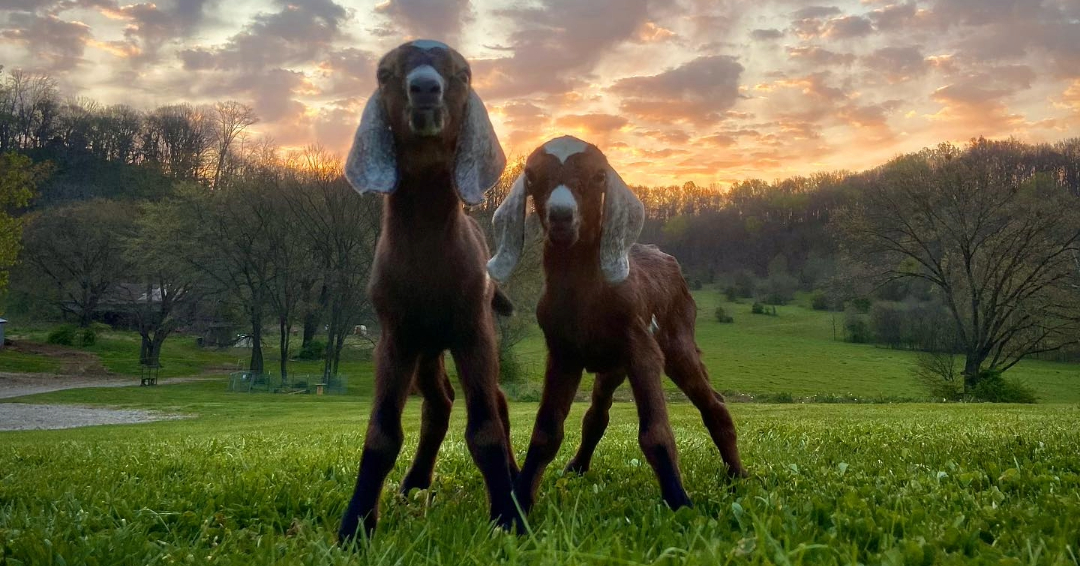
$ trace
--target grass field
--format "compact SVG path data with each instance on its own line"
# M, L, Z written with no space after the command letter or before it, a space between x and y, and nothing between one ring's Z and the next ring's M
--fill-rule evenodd
M694 293L698 306L697 339L714 386L720 391L758 396L787 395L796 399L817 396L831 396L861 399L928 400L928 393L913 375L916 353L863 344L853 344L834 339L834 323L836 335L842 335L843 314L810 310L805 295L789 306L777 307L778 316L751 315L748 301L740 304L724 302L716 290L708 288ZM176 335L167 340L162 351L162 378L239 369L247 363L249 349L198 349L192 336ZM1041 402L1080 402L1080 365L1027 360L1005 374L1032 386ZM138 337L134 332L101 332L96 344L86 349L97 355L105 369L119 375L138 376ZM352 338L342 357L341 373L348 377L349 391L363 396L370 393L372 369L368 344ZM529 373L526 388L535 392L542 382L545 349L540 328L534 328L515 349ZM0 371L50 371L52 360L45 357L0 350ZM290 373L317 375L322 371L322 361L292 361ZM267 372L277 371L276 336L267 336L264 349ZM735 319L734 324L718 324L712 315L717 305L722 305ZM48 328L37 328L15 337L44 342Z
M526 537L488 531L482 480L465 451L462 405L458 406L438 464L434 487L407 500L392 495L417 441L419 403L411 401L405 415L407 441L383 499L383 520L372 542L357 555L343 553L333 545L337 521L351 491L368 405L357 398L224 393L221 380L150 388L63 391L32 397L23 401L104 404L198 414L198 418L141 425L0 434L0 564L723 564L727 563L884 564L1076 564L1080 550L1080 407L1073 405L1010 406L919 404L883 405L733 404L743 455L753 477L728 486L722 478L721 462L691 405L671 405L683 475L696 508L673 513L662 504L653 476L637 448L635 411L630 403L618 403L591 472L582 477L563 477L559 471L577 442L581 403L570 417L566 443L545 479ZM514 402L511 409L515 450L523 454L536 405Z

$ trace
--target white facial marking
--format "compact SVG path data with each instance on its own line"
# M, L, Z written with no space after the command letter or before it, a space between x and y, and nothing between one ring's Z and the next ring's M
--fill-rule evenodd
M565 163L566 159L570 156L584 151L588 148L585 143L571 136L564 136L552 140L543 145L545 152L558 158L561 163Z
M549 212L555 209L569 210L573 211L577 209L577 202L570 190L564 185L558 185L550 195L547 201L547 209Z
M659 326L655 314L652 316L649 329L651 334L655 334L659 330Z
M418 48L426 50L435 49L440 49L449 50L449 47L444 43L438 41L432 40L416 40L412 42L411 41L411 45Z
M406 77L406 84L411 84L414 80L422 78L432 78L437 81L442 89L445 89L445 80L439 72L430 65L422 65L412 70Z

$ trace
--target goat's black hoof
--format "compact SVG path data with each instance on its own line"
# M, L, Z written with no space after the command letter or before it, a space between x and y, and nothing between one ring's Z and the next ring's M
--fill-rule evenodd
M372 514L363 519L362 525L359 517L347 517L343 518L342 523L338 530L338 545L345 549L358 549L361 536L370 539L375 530L377 523L377 518ZM358 531L363 528L363 535Z
M728 468L728 478L732 480L737 480L749 478L750 476L745 468L740 467L738 468Z
M665 503L674 511L684 508L693 508L693 504L689 497L685 493L665 499Z
M511 513L506 513L492 518L497 529L503 530L503 531L520 535L526 534L527 531L523 517L515 511Z
M402 482L399 490L399 494L406 498L413 489L425 490L430 488L432 482L432 478L415 478L408 475Z
M589 469L589 463L580 463L575 459L569 462L565 468L564 472L569 474L584 475Z

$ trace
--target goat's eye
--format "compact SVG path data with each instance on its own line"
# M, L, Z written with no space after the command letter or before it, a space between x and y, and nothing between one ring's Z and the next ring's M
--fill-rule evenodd
M469 84L471 79L471 73L467 70L463 70L458 72L456 76L458 80L465 84Z
M377 79L380 84L384 84L390 81L393 75L392 71L388 69L379 69L377 73Z
M529 171L524 171L524 185L526 189L530 188L533 184L533 180L532 175Z
M606 171L600 170L593 175L593 182L599 185L606 183L607 177Z

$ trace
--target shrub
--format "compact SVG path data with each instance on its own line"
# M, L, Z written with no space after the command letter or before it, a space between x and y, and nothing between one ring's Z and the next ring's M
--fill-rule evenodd
M73 346L75 342L75 337L77 328L73 325L63 325L56 328L49 333L47 337L47 342L51 344L69 346Z
M955 355L949 352L920 352L917 356L914 371L916 378L925 385L931 396L936 400L956 401L960 399L963 380Z
M690 280L689 284L690 290L698 290L702 289L703 285L700 279L694 279Z
M50 344L81 347L91 346L96 343L96 332L92 327L82 328L70 324L66 324L58 327L51 331L45 340Z
M859 313L864 314L868 313L872 305L872 299L865 297L860 297L854 299L851 301L852 305Z
M81 347L93 346L96 342L96 332L93 327L79 329L75 334L76 344Z
M812 310L830 310L828 298L825 292L819 289L813 291L810 298Z
M526 365L522 363L511 349L500 349L499 354L499 383L506 385L510 384L519 385L525 383L527 379Z
M717 321L721 323L733 323L733 317L727 314L725 309L721 306L718 306L715 311L715 316Z
M879 302L872 306L870 314L870 325L873 335L879 343L883 343L892 348L899 348L903 341L903 331L906 320L906 312L903 307L895 303Z
M738 298L738 294L737 289L733 286L728 286L724 291L725 299L729 302L736 302Z
M794 298L794 294L798 287L798 280L795 278L785 273L771 274L759 287L763 294L762 301L771 305L784 305Z
M864 316L860 315L857 309L848 309L845 313L845 320L844 324L846 341L854 343L866 343L870 342L871 336L870 327Z
M754 296L755 288L755 283L754 278L751 272L744 269L735 273L733 277L733 286L738 297L745 298L750 298Z
M1029 387L1016 379L1007 379L1002 376L1000 371L994 370L983 370L975 387L970 391L970 395L974 400L997 403L1036 403L1036 397L1034 391Z
M299 360L320 360L324 358L326 345L324 342L317 340L311 340L307 345L302 347L298 353L296 354L294 359Z
M752 314L761 314L765 315L776 316L777 314L775 306L770 307L760 302L755 301L752 305L751 310Z

